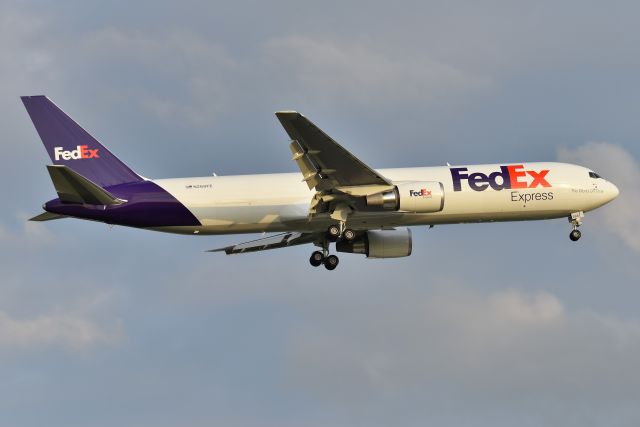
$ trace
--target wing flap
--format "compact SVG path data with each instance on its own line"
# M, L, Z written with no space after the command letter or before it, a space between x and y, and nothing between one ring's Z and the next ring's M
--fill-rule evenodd
M321 178L319 174L319 168L316 166L308 155L298 142L298 141L293 140L290 145L290 149L293 155L293 159L297 164L303 176L303 179L307 184L310 190L321 184Z
M308 233L293 232L289 233L283 233L259 239L225 247L206 251L209 252L224 252L228 255L260 251L280 248L310 243L314 241L317 236L313 233Z

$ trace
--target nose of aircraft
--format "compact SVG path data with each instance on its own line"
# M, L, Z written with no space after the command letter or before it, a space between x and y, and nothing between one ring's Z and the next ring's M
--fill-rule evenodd
M608 201L614 200L619 195L619 191L618 187L614 184L610 182L609 182L607 187L606 194L608 197Z

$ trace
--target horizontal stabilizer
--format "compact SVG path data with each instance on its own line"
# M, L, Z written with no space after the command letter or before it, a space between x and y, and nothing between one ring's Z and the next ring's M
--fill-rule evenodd
M47 221L65 218L68 216L48 212L44 212L42 213L29 219L29 221L36 221L38 222Z
M118 205L127 201L118 198L91 181L66 166L58 165L47 165L47 168L59 197L62 202L71 203L77 203L95 205Z

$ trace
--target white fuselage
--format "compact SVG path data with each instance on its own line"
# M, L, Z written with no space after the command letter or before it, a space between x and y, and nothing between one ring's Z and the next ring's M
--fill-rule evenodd
M379 169L380 173L395 184L408 181L434 181L442 183L444 188L444 207L439 213L414 213L393 211L355 212L347 219L349 227L355 229L372 229L386 227L479 222L547 219L565 217L575 212L592 210L609 202L618 195L618 189L611 183L601 178L590 177L590 169L575 165L560 163L519 163L515 187L496 189L481 180L483 176L490 176L506 164L478 165L463 166L473 178L459 180L456 192L452 171L456 166L385 169ZM155 228L160 231L189 234L221 234L290 231L323 231L332 221L328 214L309 216L310 203L314 194L301 179L300 173L218 176L153 180L188 208L200 222L202 226L167 227ZM536 182L536 173L548 171L544 176ZM494 183L501 184L499 178Z

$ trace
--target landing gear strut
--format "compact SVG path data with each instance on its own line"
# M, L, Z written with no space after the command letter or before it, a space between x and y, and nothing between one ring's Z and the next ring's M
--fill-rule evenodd
M579 226L582 225L582 220L584 217L584 213L581 211L575 212L569 215L568 219L571 224L573 228L569 236L571 241L576 241L580 239L582 233L578 229Z

